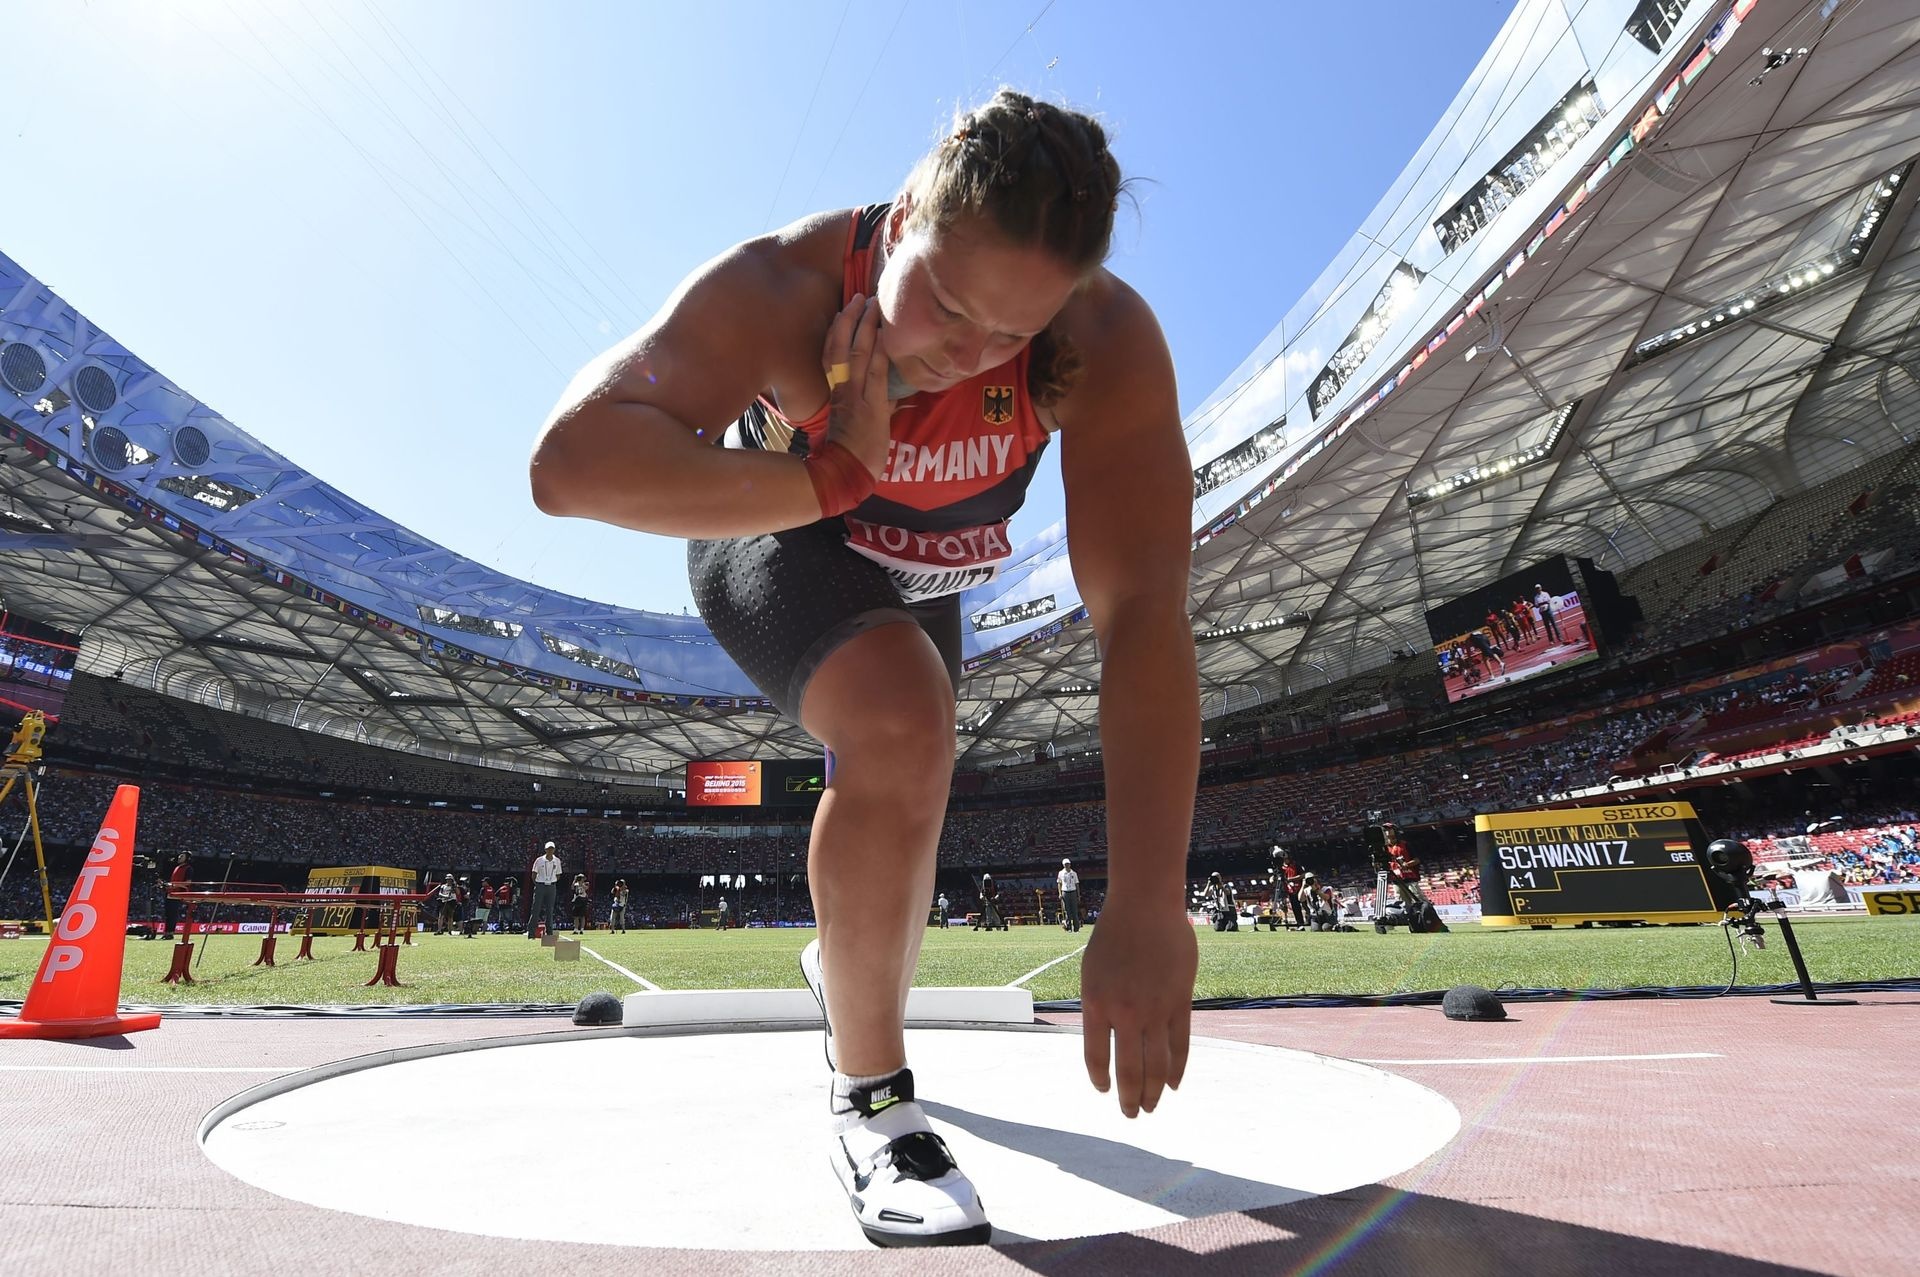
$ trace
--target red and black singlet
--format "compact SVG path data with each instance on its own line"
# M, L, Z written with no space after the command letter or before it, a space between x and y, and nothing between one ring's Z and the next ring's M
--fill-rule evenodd
M890 421L890 450L874 494L844 517L849 547L888 570L906 602L921 601L957 593L992 580L1012 553L1007 523L1020 506L1049 437L1032 404L1027 383L1030 348L1024 348L1012 359L939 393L917 393L900 401ZM828 426L827 406L803 421L790 421L764 393L727 433L728 446L786 450L803 456ZM874 242L890 206L882 203L859 210L851 217L843 267L842 304L870 288Z

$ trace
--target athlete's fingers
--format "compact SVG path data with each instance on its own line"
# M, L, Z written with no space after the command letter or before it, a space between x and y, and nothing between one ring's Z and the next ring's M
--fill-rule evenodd
M869 297L864 300L862 308L852 332L849 358L852 376L858 385L864 387L872 355L877 345L877 335L879 308L876 299Z
M1191 1018L1188 1008L1182 1008L1176 1012L1170 1027L1169 1039L1170 1063L1167 1084L1171 1089L1177 1090L1182 1082L1189 1055Z
M857 293L836 316L829 327L823 351L822 367L832 381L832 370L836 364L848 363L854 329L863 311L865 298Z
M863 310L864 297L856 294L838 313L830 327L828 350L830 358L836 361L845 361L851 346L853 331Z
M1117 1086L1117 1098L1123 1115L1131 1119L1137 1116L1140 1110L1144 1078L1144 1035L1138 1025L1124 1024L1116 1025L1114 1048L1114 1069Z
M877 303L874 308L876 319L876 333L873 348L868 359L865 376L865 393L870 403L876 406L890 404L890 360L877 336L879 308Z
M1083 1003L1083 1050L1085 1065L1090 1081L1097 1091L1104 1093L1110 1089L1109 1058L1111 1027L1103 1014L1094 1006Z
M1142 1029L1141 1036L1143 1073L1142 1077L1141 1110L1150 1113L1157 1107L1170 1070L1170 1050L1166 1026L1155 1026L1150 1030Z

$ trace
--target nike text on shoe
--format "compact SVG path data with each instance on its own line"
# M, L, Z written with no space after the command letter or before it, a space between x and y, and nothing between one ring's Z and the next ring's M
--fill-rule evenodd
M988 1243L993 1232L971 1183L956 1165L944 1140L930 1129L923 1110L915 1101L911 1071L904 1069L873 1086L852 1089L845 1098L853 1111L845 1128L833 1136L832 1161L867 1240L882 1247L973 1245Z

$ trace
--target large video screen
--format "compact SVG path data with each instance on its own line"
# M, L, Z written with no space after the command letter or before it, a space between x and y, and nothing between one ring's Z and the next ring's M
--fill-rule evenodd
M735 806L758 806L761 802L763 776L761 764L756 761L689 761L686 768L686 803L690 807Z
M763 803L768 806L817 807L825 788L825 759L810 760L771 760L762 765L765 778L762 794Z
M57 719L71 685L80 639L78 635L7 612L0 612L0 718L9 731L28 710L38 710L51 720Z
M1596 660L1600 654L1598 632L1565 558L1554 558L1518 571L1474 592L1427 612L1427 622L1448 699L1454 703Z
M771 760L739 761L689 761L686 773L686 800L688 807L738 806L812 807L818 804L825 785L825 770L822 761Z

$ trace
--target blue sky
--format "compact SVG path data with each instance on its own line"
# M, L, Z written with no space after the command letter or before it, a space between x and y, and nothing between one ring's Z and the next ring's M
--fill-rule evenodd
M525 459L535 430L576 368L642 322L686 273L730 244L811 211L885 199L955 111L1003 83L1100 113L1125 171L1142 179L1139 214L1124 211L1111 265L1156 307L1176 358L1184 412L1204 401L1320 273L1428 133L1507 17L1509 0L1204 3L1182 6L1098 0L653 4L334 0L77 0L4 6L11 46L0 150L11 193L0 216L0 248L194 395L261 440L396 521L504 572L597 600L677 612L689 602L679 543L539 514L526 494ZM1022 539L1060 516L1055 449L1014 529Z

